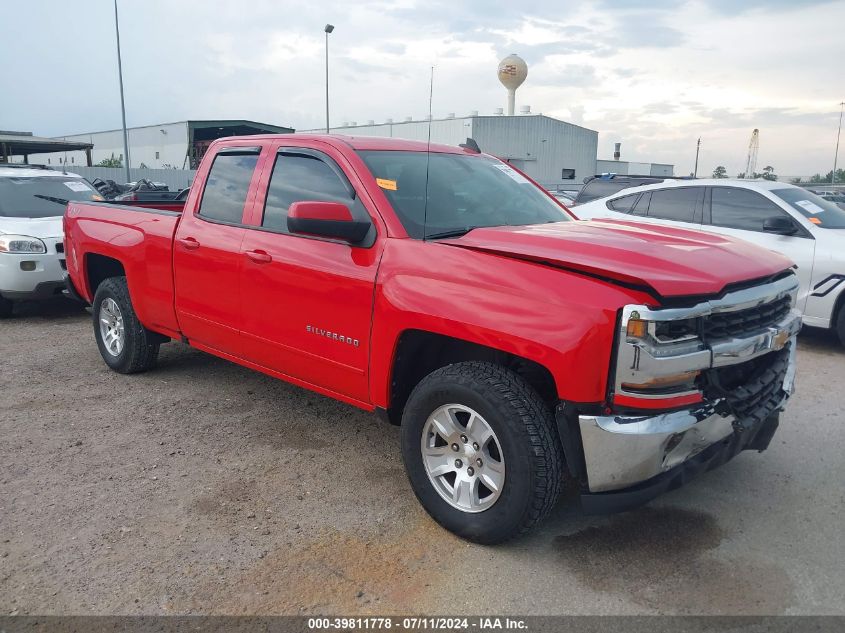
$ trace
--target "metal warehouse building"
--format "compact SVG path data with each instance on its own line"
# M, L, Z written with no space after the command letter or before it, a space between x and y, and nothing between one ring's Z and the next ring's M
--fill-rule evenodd
M596 173L613 173L625 175L644 175L670 177L674 175L674 165L670 164L635 162L616 160L600 160L596 160Z
M482 150L506 160L544 186L549 187L572 185L580 187L585 177L595 174L598 138L598 132L547 116L527 114L516 116L481 116L474 114L464 117L450 116L444 119L394 122L390 120L380 124L369 122L365 125L350 124L332 129L332 133L394 137L427 141L430 122L432 142L453 145L464 143L467 138L473 138Z
M194 169L212 141L220 137L273 133L293 133L293 128L279 126L245 120L192 120L128 128L130 167L138 167L174 169ZM111 157L123 159L124 149L122 129L56 137L65 140L93 144L92 161L96 163ZM86 165L85 152L68 152L64 156L33 154L29 157L29 163L80 165Z

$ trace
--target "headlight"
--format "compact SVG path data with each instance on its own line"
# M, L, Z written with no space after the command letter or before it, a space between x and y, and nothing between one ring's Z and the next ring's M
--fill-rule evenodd
M47 250L45 243L41 240L37 238L27 236L6 234L0 236L0 252L28 254L45 254Z
M684 310L652 310L643 306L626 306L622 313L615 381L615 399L636 407L632 399L669 399L676 397L688 398L700 392L696 384L701 370L709 366L710 357L700 336L701 319Z

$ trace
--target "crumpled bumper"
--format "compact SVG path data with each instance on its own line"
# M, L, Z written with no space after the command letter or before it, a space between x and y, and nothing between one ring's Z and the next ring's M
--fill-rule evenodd
M578 417L589 493L602 493L622 490L633 487L679 467L711 447L720 444L734 444L734 435L741 444L736 452L746 448L767 420L761 419L750 425L745 421L739 421L732 415L724 412L717 401L682 410L654 415L612 415L604 416L582 415ZM786 366L773 411L781 410L792 392L795 370L796 341L794 335L790 341Z

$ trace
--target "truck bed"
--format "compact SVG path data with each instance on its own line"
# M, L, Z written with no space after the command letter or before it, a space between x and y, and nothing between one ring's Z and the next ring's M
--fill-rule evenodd
M93 203L71 202L67 207L64 230L68 269L78 279L86 280L76 291L87 301L93 302L92 280L88 277L88 259L80 260L72 253L93 251L100 254L92 257L110 257L122 262L135 309L140 320L158 331L178 336L178 328L174 306L174 283L172 262L173 240L180 213L169 209L174 203L143 203L143 206L108 203Z

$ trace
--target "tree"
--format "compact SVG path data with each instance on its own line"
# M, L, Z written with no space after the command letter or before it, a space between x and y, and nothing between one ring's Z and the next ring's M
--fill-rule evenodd
M113 152L110 157L102 160L93 166L99 167L116 168L122 167L122 159L115 157Z
M771 166L767 166L763 168L763 173L758 175L764 179L771 181L776 181L778 178L774 172L774 168Z
M715 168L713 172L712 177L716 179L726 178L728 177L726 168L724 166L720 165Z
M831 183L832 171L833 170L829 171L823 176L817 173L810 178L810 183ZM836 174L836 182L839 183L845 182L845 169L837 169Z
M736 177L739 179L744 179L746 176L745 172L739 172Z

